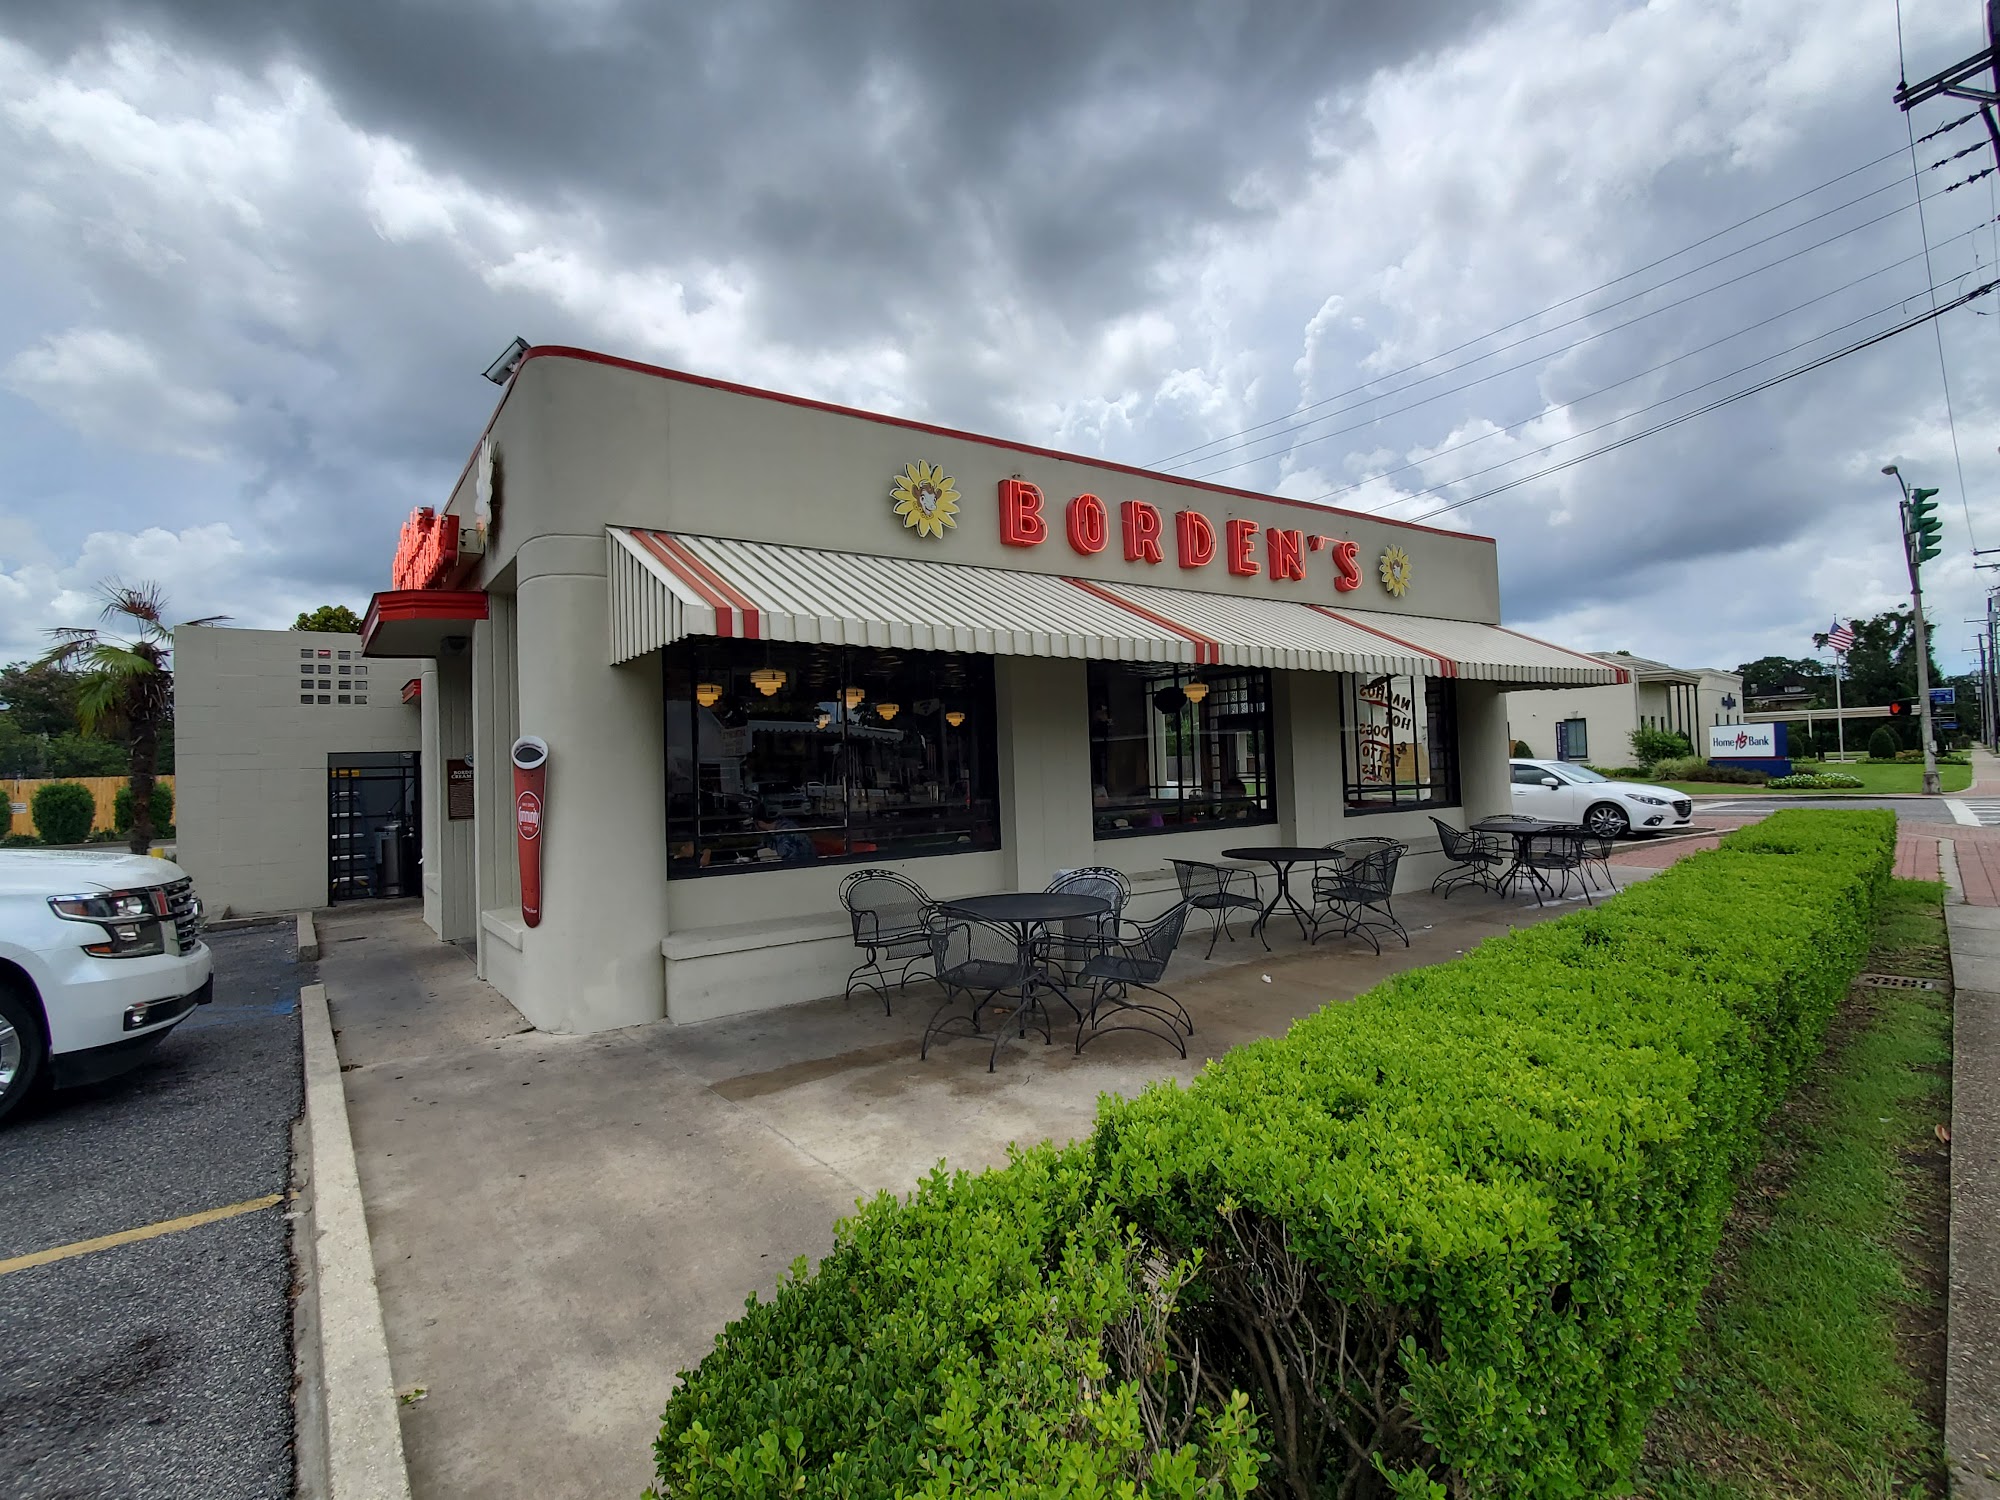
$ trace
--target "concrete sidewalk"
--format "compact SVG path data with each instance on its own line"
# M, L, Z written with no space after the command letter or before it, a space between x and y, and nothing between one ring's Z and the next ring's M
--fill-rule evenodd
M690 1028L661 1023L578 1039L534 1033L455 949L434 942L414 911L339 910L322 924L322 977L330 993L396 1386L426 1390L401 1413L413 1492L417 1497L636 1495L652 1480L651 1442L677 1370L698 1362L749 1294L768 1292L792 1260L825 1252L833 1222L865 1194L907 1190L939 1161L974 1168L1003 1161L1009 1142L1070 1138L1090 1129L1100 1092L1132 1093L1157 1077L1192 1078L1207 1055L1282 1029L1320 1004L1359 993L1392 971L1451 958L1485 937L1576 909L1464 892L1448 903L1424 895L1397 899L1414 941L1376 955L1349 941L1309 949L1273 924L1273 955L1240 942L1204 963L1205 934L1186 938L1168 983L1197 1019L1188 1061L1148 1036L1112 1033L1074 1057L1060 1026L1056 1046L1011 1040L988 1075L986 1044L959 1037L918 1060L917 1041L935 992L914 988L888 1017L873 1000L829 1001Z
M2000 1500L2000 1087L2000 906L1948 899L1946 911L1954 983L1949 1298L1945 1433L1955 1496L1963 1500ZM1965 845L1958 844L1955 863L1962 872L1967 864Z

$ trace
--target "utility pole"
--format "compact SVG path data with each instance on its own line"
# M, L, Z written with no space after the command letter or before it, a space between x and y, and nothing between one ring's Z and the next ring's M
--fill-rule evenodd
M1920 582L1920 564L1938 555L1941 524L1936 517L1936 488L1911 488L1895 464L1885 466L1882 472L1896 478L1904 497L1899 509L1913 603L1913 624L1923 756L1922 792L1933 797L1941 794L1941 782L1936 764L1928 667L1928 649Z
M2000 159L2000 118L1996 118L1995 106L2000 104L2000 0L1986 0L1988 45L1979 52L1914 85L1901 81L1892 99L1905 113L1917 105L1940 96L1948 96L1976 102L1995 148L1996 159ZM1982 87L1970 81L1983 71L1990 72L1991 87Z

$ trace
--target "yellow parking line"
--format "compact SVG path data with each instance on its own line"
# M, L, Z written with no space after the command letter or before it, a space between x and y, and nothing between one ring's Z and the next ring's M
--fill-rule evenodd
M151 1239L271 1207L283 1201L284 1194L271 1194L241 1202L24 1255L0 1261L0 1276L127 1244Z

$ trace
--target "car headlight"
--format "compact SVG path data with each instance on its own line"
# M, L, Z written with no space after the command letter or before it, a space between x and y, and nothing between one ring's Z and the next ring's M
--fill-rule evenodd
M60 919L99 925L105 940L82 944L84 950L96 956L117 958L160 955L166 951L163 919L169 914L165 887L147 888L51 897L47 903Z
M1670 805L1669 800L1651 795L1633 792L1627 794L1630 800L1650 806L1658 806L1662 807Z

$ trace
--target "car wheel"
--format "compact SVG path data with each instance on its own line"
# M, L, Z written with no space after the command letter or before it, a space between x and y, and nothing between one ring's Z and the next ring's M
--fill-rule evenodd
M33 1088L40 1073L44 1055L44 1046L38 1019L29 1001L13 986L0 985L0 1121L4 1119Z
M1615 839L1626 836L1630 831L1629 819L1623 810L1610 803L1599 803L1589 808L1584 818L1585 826L1596 836Z

